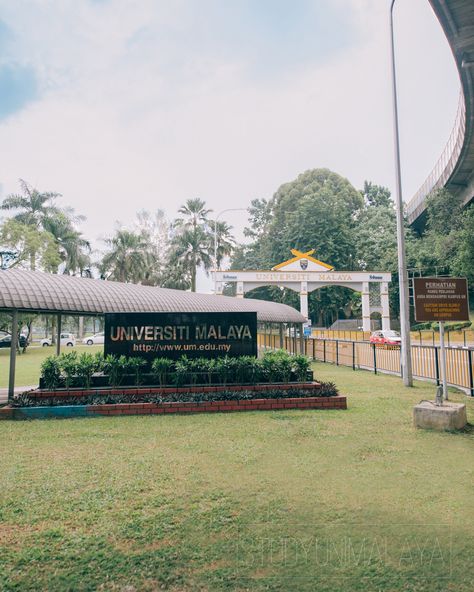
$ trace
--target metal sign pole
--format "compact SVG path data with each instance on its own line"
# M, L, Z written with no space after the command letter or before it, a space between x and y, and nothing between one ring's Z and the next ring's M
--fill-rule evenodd
M448 400L447 380L446 371L446 353L444 336L445 322L443 321L439 321L440 343L441 370L441 382L443 390L443 399Z

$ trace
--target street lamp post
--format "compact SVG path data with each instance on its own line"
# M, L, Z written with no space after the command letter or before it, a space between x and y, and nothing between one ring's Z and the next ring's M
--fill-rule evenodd
M396 199L397 241L400 311L401 339L401 368L403 381L405 386L413 386L411 355L410 332L409 301L408 278L406 263L403 209L401 178L399 135L395 57L393 19L393 11L395 0L392 0L390 8L390 24L391 58L392 89L395 165Z
M218 265L217 264L217 224L219 217L223 214L227 212L236 211L247 211L247 208L229 208L221 211L217 214L214 223L214 268L215 266L214 275L214 293L217 293L216 287L217 283L216 278L216 273Z

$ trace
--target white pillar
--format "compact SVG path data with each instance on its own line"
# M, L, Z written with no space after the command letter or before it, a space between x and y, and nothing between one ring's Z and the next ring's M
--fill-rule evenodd
M244 284L242 281L238 281L240 282L237 282L237 290L236 297L239 298L244 298Z
M219 281L215 282L215 288L216 292L215 293L219 295L222 295L223 291L223 283Z
M362 291L362 309L363 331L371 331L370 314L370 301L369 282L363 282Z
M300 311L303 316L307 319L308 319L308 301L307 282L301 282L300 289Z
M382 282L380 287L381 291L382 320L382 330L390 330L390 316L389 301L388 282Z

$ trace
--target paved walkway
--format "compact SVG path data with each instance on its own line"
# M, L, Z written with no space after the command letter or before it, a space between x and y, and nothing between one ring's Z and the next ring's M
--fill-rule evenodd
M8 399L8 389L6 388L0 388L0 405L6 403ZM37 388L37 384L33 386L28 386L16 387L14 391L16 393L14 394L19 394L25 391Z

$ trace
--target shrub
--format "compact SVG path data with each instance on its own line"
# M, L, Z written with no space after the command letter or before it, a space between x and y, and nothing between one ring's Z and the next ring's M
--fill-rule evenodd
M65 386L68 390L73 384L74 378L77 374L78 362L77 356L77 352L75 351L68 353L64 353L59 356L59 365L63 374L65 382Z
M77 375L80 377L82 384L85 388L90 388L92 376L95 371L96 367L96 360L94 355L90 353L84 352L80 356L76 366Z
M260 361L260 379L266 382L290 382L294 358L282 349L274 352L266 352L262 357Z
M117 357L110 354L104 360L104 371L109 377L109 384L114 387L116 387L120 385L126 372L128 362L126 357L122 355L123 356Z
M297 355L292 358L293 365L292 363L292 368L296 375L298 381L302 382L307 380L307 375L310 368L310 360L306 356L302 355Z
M94 356L95 366L94 371L98 373L99 373L104 371L105 363L104 356L103 352L96 352Z
M45 388L51 390L55 390L59 386L61 378L61 368L59 362L58 356L49 356L42 362L41 367L41 376L44 381Z
M225 357L216 358L215 369L218 379L221 384L225 385L230 382L233 382L235 375L235 370L236 366L235 362L235 358L231 358L227 356L223 356Z
M127 371L131 372L134 378L134 383L137 387L141 382L142 374L141 369L148 364L143 358L136 357L132 357L128 358L126 368Z
M189 360L186 356L182 356L175 364L175 373L174 377L176 386L179 387L187 383L189 372Z
M153 362L151 368L154 375L158 378L160 386L164 386L168 383L170 374L173 372L175 364L173 360L168 358L156 358Z

